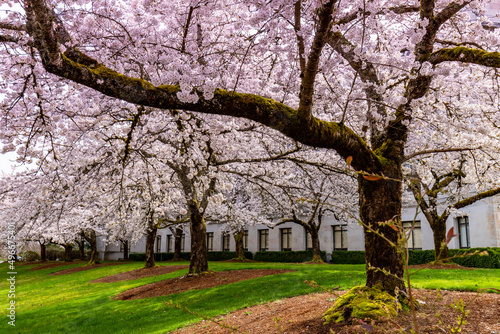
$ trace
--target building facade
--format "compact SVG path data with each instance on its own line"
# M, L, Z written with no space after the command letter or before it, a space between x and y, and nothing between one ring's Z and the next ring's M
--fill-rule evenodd
M500 196L495 196L478 202L463 209L457 214L448 218L447 223L447 230L453 227L457 236L450 241L448 248L500 247ZM311 238L302 226L290 222L273 227L262 225L253 225L249 221L249 225L245 231L244 242L245 249L253 253L260 251L298 251L312 249ZM347 223L335 220L332 216L325 216L320 231L320 242L321 250L326 252L328 261L333 250L364 250L364 238L362 226L356 223ZM422 213L416 210L416 206L408 206L402 213L403 226L408 229L414 224L408 243L408 248L430 250L434 249L433 235L429 224ZM235 251L235 242L233 236L226 232L223 224L207 223L207 241L208 251ZM120 243L108 244L99 238L98 247L101 260L117 260L123 258L123 247ZM158 231L154 252L174 252L174 235L170 229L162 229ZM145 237L130 246L130 253L145 253ZM190 243L189 226L184 226L182 251L190 252Z

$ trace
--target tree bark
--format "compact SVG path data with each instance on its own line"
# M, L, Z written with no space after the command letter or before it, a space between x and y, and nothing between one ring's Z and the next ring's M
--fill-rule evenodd
M397 248L398 240L398 235L402 228L401 219L401 198L402 192L401 181L401 174L391 179L382 179L371 181L364 179L361 175L358 177L359 189L359 195L360 214L361 220L364 226L365 244L365 253L367 273L366 287L371 287L375 286L394 295L397 287L402 291L406 291L403 279L403 259ZM387 171L384 175L398 174ZM391 222L392 226L385 225L384 222ZM395 244L391 245L387 240Z
M247 260L245 256L244 249L243 239L244 235L244 230L239 230L234 233L235 246L236 254L236 260L243 261Z
M129 241L127 240L125 240L121 243L123 243L123 258L124 260L128 260L129 258Z
M41 257L40 261L43 262L47 261L46 246L46 244L40 242L40 257Z
M435 253L435 261L443 261L449 257L448 252L448 247L446 241L446 219L438 219L433 222L429 222L433 232L434 245Z
M311 235L313 250L313 255L312 262L320 263L324 262L321 257L320 243L318 230L315 228L311 228L309 231Z
M71 262L73 261L71 257L71 253L73 249L73 244L68 244L70 243L62 245L64 246L64 261L67 262Z
M175 229L174 240L174 253L173 260L176 261L180 261L181 259L181 253L182 239L183 231L181 228L177 228Z
M79 249L79 260L84 260L85 256L84 252L85 240L85 236L83 231L82 231L80 236L80 240L78 240L76 241Z
M94 230L92 230L88 232L88 236L86 238L89 243L91 252L90 253L89 265L94 265L99 263L98 259L97 242L96 234Z
M203 216L200 212L196 201L190 199L189 204L191 222L190 226L191 236L191 255L188 275L199 274L208 271L207 246L206 233L206 224Z
M155 266L154 251L154 244L156 239L157 231L157 226L151 222L150 223L148 227L146 239L146 249L145 251L146 255L145 264L144 268L151 268Z

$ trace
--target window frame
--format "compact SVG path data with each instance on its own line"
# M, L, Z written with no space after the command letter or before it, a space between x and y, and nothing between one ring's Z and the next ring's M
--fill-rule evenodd
M161 253L161 235L157 235L156 238L156 253Z
M206 233L207 243L207 252L209 251L213 251L213 246L214 232L208 232Z
M259 251L269 251L269 229L258 229L258 247ZM266 247L262 247L262 239L264 236L264 246Z
M172 239L176 239L171 237L173 237L173 235L172 234L168 234L167 236L166 234L166 252L169 253L173 252L173 250Z
M280 250L283 251L292 251L292 228L281 228L280 231ZM284 247L285 240L285 236L286 238L288 247Z
M244 251L248 251L248 236L249 232L248 230L244 230L243 235L243 247Z
M306 229L304 227L305 233L305 250L313 250L313 246L312 237L311 233Z
M223 232L222 235L222 251L228 252L229 250L230 252L230 234L227 232Z
M469 217L467 216L461 216L456 218L457 220L458 233L459 241L459 247L460 249L464 249L471 248L470 239L470 228ZM465 225L465 234L466 234L465 238L466 245L464 246L463 244L462 231L461 227ZM465 221L462 224L461 220Z
M333 250L335 251L339 250L346 251L348 250L348 235L347 224L335 224L337 225L332 225L333 239ZM340 242L341 244L339 248L336 244L336 235L340 233ZM344 246L344 242L345 240L345 244Z
M413 250L422 250L422 225L420 220L417 220L413 221L402 221L402 226L404 230L406 236L406 232L413 227L412 232L411 230L411 235L408 239L408 243L407 245L408 249ZM420 241L420 247L415 247L415 243L418 238L417 239L414 232L418 230L419 231Z

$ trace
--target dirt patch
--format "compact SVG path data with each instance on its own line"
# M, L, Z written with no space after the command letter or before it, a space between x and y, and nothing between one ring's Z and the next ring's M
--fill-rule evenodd
M167 295L192 290L204 289L259 277L280 274L290 272L290 270L272 269L249 269L245 270L237 270L216 272L197 276L183 277L179 277L149 284L131 289L117 295L114 299L123 300L132 300Z
M66 269L49 274L52 275L61 275L74 273L93 269L103 267L115 265L120 265L123 263L99 263L101 264L91 265L87 265Z
M29 269L29 271L33 271L47 269L63 266L86 263L87 262L81 261L77 261L73 262L55 262L43 264L37 266Z
M215 334L234 333L228 327L236 328L242 333L262 334L279 333L296 334L294 333L325 334L334 333L338 334L355 333L382 333L409 332L412 325L412 319L411 314L404 314L390 321L372 324L359 322L348 325L323 325L321 319L322 314L333 305L333 294L323 293L290 298L248 308L231 313L214 320L225 324L225 328L208 321L203 321L192 326L175 331L176 334L207 333ZM459 292L424 290L415 290L416 299L425 302L418 311L417 318L420 333L449 333L449 326L456 326L459 313L449 306L453 302L462 299L466 304L473 300L467 308L470 312L467 318L467 324L462 327L462 333L500 333L500 294L480 294L468 292ZM440 314L440 319L435 315ZM338 292L342 294L346 292Z
M91 283L111 283L120 281L133 280L137 279L165 274L184 269L188 269L190 267L187 265L176 265L174 266L156 266L152 268L143 269L145 268L125 272L109 276L104 277L91 281Z
M412 265L408 267L411 269L446 269L444 270L452 269L473 270L477 268L465 267L455 263L450 263L448 264L430 264Z

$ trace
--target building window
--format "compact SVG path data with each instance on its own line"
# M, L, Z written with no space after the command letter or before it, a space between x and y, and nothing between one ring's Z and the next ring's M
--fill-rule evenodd
M222 251L229 251L230 249L230 234L226 232L224 232L222 236Z
M175 248L175 236L173 235L167 235L167 241L166 239L167 248L167 252L174 252ZM182 233L181 238L181 247L180 251L182 252L184 251L185 239L185 235L186 234Z
M292 232L291 228L282 228L281 230L280 228L281 236L281 251L291 251L292 249Z
M459 247L462 248L470 248L469 224L468 218L469 217L466 216L462 217L458 217L457 219L458 223L459 243Z
M213 241L214 233L212 232L208 232L206 233L207 237L207 251L213 251Z
M182 233L181 240L181 250L179 251L184 252L185 246L185 235L186 234Z
M267 251L269 250L268 246L269 236L269 230L267 229L260 229L262 230L258 230L259 234L259 251Z
M408 244L408 248L410 249L414 249L421 250L422 248L421 224L421 222L419 221L408 221L402 223L404 229L406 234L407 232L411 230L413 225L413 230L410 232L409 237L407 242Z
M173 252L173 248L172 235L167 235L166 238L166 250L168 253Z
M161 252L161 235L158 235L156 238L156 252L159 253Z
M334 250L348 250L347 228L347 224L342 224L344 225L336 225L332 226L333 228L333 242Z
M243 247L244 251L248 251L248 230L244 230L243 239Z
M312 250L313 248L312 237L311 233L307 230L306 231L306 250Z

